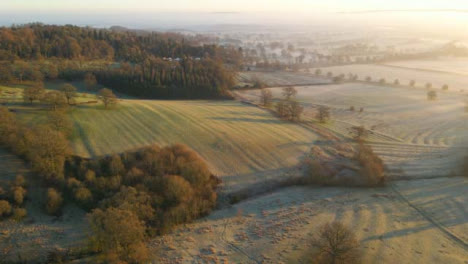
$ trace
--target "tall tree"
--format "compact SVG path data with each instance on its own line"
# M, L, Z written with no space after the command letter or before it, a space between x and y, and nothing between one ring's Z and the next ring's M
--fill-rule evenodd
M98 99L102 101L106 109L111 105L117 104L118 100L117 101L117 97L112 91L112 90L105 88L104 88L100 90L98 95Z
M60 91L63 92L63 93L67 100L67 103L70 104L70 101L77 96L77 88L71 84L67 83L68 84L65 84L60 87Z

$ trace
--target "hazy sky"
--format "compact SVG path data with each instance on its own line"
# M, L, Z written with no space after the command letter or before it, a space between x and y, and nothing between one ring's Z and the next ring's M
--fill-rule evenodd
M147 11L172 11L221 12L298 12L302 13L306 12L329 11L347 11L385 9L468 9L468 0L319 0L207 0L0 0L0 10L29 11L35 10L42 11L73 11L94 10Z

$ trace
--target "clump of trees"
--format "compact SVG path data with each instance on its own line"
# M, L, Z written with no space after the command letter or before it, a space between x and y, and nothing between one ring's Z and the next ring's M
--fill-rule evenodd
M302 113L304 109L300 104L295 98L297 91L294 87L284 87L283 90L283 97L276 105L276 113L282 118L291 121L296 122L300 120Z
M320 227L319 231L312 240L312 246L316 251L313 256L315 263L328 264L346 264L361 263L361 253L359 248L360 246L358 241L353 231L349 228L339 222L333 222L331 223L327 223Z

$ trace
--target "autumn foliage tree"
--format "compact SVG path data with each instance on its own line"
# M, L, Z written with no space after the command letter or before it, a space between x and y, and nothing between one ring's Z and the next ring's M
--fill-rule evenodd
M104 210L96 209L88 216L88 218L92 231L90 239L90 247L96 251L101 253L100 259L105 262L110 263L124 262L127 263L146 263L150 256L149 251L144 243L146 238L145 227L144 222L140 220L136 214L128 210L111 207Z
M114 105L118 103L117 97L112 91L112 90L105 88L104 88L100 90L98 95L98 99L102 101L106 109L108 108L108 106Z
M77 96L77 89L76 87L72 85L67 83L60 87L60 90L64 95L66 99L68 104Z

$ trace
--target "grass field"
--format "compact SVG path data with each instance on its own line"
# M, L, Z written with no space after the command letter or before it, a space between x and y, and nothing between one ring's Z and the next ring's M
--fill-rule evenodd
M90 157L110 154L154 144L164 145L178 143L186 144L198 152L208 163L213 173L223 177L224 187L234 189L260 182L278 176L274 171L296 166L317 138L317 135L305 128L279 120L267 111L235 101L174 101L140 100L124 99L115 109L106 110L100 105L79 105L69 110L69 114L75 125L75 130L71 145L74 153L81 156ZM32 123L38 122L45 117L46 110L29 109L27 104L12 105L18 108L18 113L24 122Z

